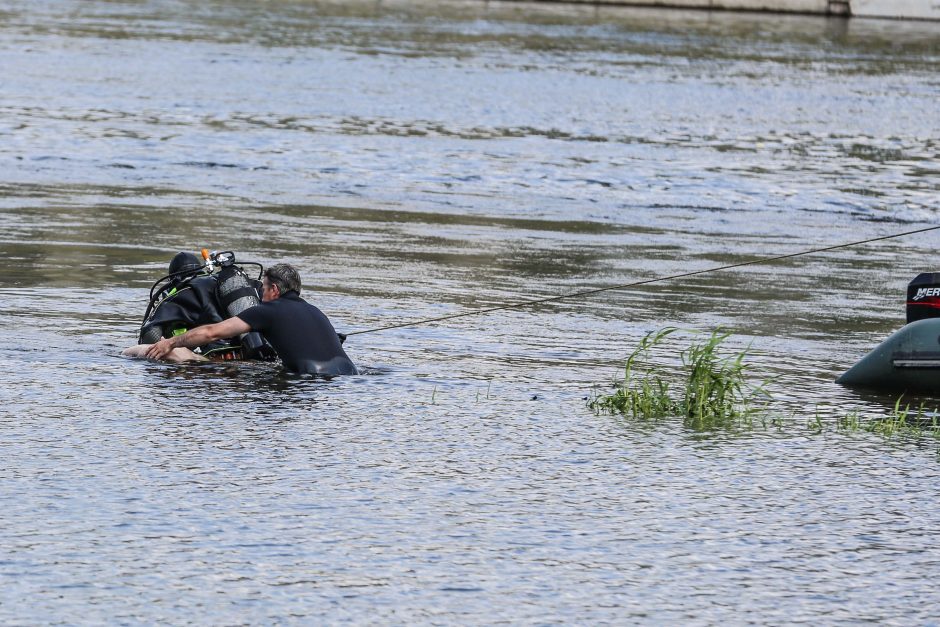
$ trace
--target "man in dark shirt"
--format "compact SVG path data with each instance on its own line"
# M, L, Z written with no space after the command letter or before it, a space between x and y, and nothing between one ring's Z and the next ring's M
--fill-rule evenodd
M326 375L357 374L357 369L342 348L340 341L330 321L319 309L300 298L301 282L297 270L287 264L276 264L265 270L262 282L262 303L219 323L197 327L179 336L162 339L147 349L146 356L152 359L170 358L179 361L180 350L203 345L211 341L232 337L251 331L261 332L277 353L286 368L294 372Z

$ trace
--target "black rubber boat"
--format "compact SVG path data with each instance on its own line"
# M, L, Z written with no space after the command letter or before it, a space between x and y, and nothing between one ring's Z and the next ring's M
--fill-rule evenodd
M906 308L908 323L885 340L837 379L837 383L853 387L940 394L940 273L924 273L919 275L909 284Z

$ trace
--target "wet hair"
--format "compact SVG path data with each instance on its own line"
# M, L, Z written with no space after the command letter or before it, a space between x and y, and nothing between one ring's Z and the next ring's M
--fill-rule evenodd
M292 266L285 263L280 263L268 267L264 272L264 277L268 279L269 283L277 286L281 294L291 291L295 291L299 295L301 291L301 281L298 271Z

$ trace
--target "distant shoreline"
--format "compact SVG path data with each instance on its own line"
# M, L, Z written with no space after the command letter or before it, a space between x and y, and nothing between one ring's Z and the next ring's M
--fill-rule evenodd
M802 14L836 17L855 17L887 19L940 21L940 0L534 0L541 2L595 5L667 8L753 12Z

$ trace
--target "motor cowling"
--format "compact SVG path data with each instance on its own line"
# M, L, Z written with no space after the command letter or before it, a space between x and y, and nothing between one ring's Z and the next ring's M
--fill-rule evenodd
M906 313L906 319L908 323L927 318L940 318L940 273L921 273L909 283L907 290Z
M234 265L228 265L223 267L217 276L216 296L222 308L229 317L235 316L249 308L261 303L256 283L247 276L242 269ZM240 336L241 345L245 358L270 357L270 348L258 332L251 331Z

